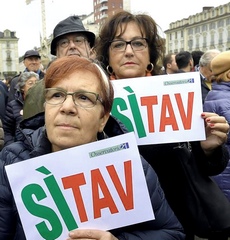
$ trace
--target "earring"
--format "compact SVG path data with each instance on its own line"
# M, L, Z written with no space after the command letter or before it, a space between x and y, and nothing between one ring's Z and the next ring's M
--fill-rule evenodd
M112 67L108 65L106 68L107 71L109 75L113 75L113 71Z
M152 76L151 72L153 71L154 67L155 66L151 63L149 63L146 69L146 76Z
M108 65L106 68L107 72L110 76L110 78L109 76L110 80L115 80L116 78L113 71L112 67Z

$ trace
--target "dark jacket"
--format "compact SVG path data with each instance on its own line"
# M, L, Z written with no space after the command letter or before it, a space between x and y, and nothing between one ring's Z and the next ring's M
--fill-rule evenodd
M150 164L154 169L157 174L167 200L184 228L186 235L191 236L200 234L201 225L197 231L196 216L190 206L190 201L189 197L194 197L193 193L189 192L190 183L186 175L188 174L183 168L181 161L186 160L189 162L192 161L197 165L200 172L204 177L206 179L209 175L217 174L223 171L227 164L228 158L227 150L223 147L217 148L211 157L206 157L203 152L198 142L192 142L191 145L192 149L191 151L186 147L186 143L164 144L138 146L140 153ZM225 220L222 221L223 225L229 227L230 220L229 217L230 211L228 214L224 213ZM217 213L216 209L219 209L218 215L223 216L219 203L216 203L213 213ZM195 178L193 181L198 184Z
M15 94L15 100L8 102L6 109L5 116L3 120L3 127L5 135L5 146L15 141L16 137L16 131L18 126L22 119L23 111L23 99L22 95L18 90Z
M0 162L0 238L1 240L5 239L24 240L25 238L23 231L13 199L4 169L4 166L10 164L34 157L40 156L51 152L51 145L46 136L44 127L42 127L34 131L33 129L38 120L41 123L40 119L29 119L32 123L31 128L29 122L20 124L29 127L24 130L20 136L20 141L12 144L3 149L0 156L1 161ZM165 240L185 239L182 228L176 217L169 206L164 196L164 194L159 184L157 176L154 171L146 161L142 158L143 167L155 216L155 220L150 221L126 227L121 228L111 231L118 239L141 240L139 239L152 240L154 239ZM113 119L109 123L109 137L115 136L124 133L124 132L120 125ZM103 138L104 134L99 134L98 139ZM42 115L38 116L42 118Z
M212 112L216 113L221 116L224 116L228 122L229 124L230 122L230 82L223 82L219 83L213 82L212 86L212 90L208 93L203 106L204 110L205 111ZM222 173L218 175L213 177L213 179L217 182L219 186L230 201L230 160L226 168ZM228 151L230 155L230 134L229 134L227 139L226 146L228 150Z
M4 145L4 133L2 125L2 122L0 118L0 152L3 147Z
M1 81L0 82L0 118L2 121L5 115L5 111L7 103L8 97L8 89L6 85L6 84Z

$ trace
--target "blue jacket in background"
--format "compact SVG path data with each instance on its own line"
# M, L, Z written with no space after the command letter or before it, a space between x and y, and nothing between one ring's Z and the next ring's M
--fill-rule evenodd
M204 110L204 111L217 113L218 115L223 116L225 117L229 124L230 124L230 82L221 82L219 83L213 82L212 86L212 90L207 95L203 106ZM214 176L213 177L213 178L230 201L230 161L229 161L227 166L223 172L218 175ZM228 138L226 144L229 154L230 154L230 135L229 133Z

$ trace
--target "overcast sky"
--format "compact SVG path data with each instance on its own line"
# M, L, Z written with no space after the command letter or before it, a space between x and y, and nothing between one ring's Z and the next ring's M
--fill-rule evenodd
M1 0L0 29L1 33L6 29L16 32L16 35L19 39L19 54L20 56L24 55L25 51L40 45L40 34L42 34L41 5L41 0L34 0L28 5L26 5L26 0ZM176 0L171 1L161 0L156 1L148 0L131 0L131 11L135 13L145 13L150 14L162 29L163 32L168 29L170 23L190 16L202 11L203 6L213 6L215 7L230 2L227 0L196 0L192 1ZM52 33L53 29L58 22L71 15L77 15L88 14L93 11L93 0L45 0L46 22L46 32L48 38Z

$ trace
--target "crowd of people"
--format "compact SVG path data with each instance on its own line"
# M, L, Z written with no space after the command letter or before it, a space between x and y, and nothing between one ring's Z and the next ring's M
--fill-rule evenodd
M158 26L152 17L146 14L135 14L125 11L121 11L107 20L101 28L98 37L92 32L86 30L78 16L71 16L58 23L54 29L51 45L51 54L56 56L48 65L45 72L40 69L41 57L36 50L28 50L24 56L25 71L12 79L7 89L8 94L4 101L5 106L0 127L0 145L2 149L0 153L0 239L9 239L22 240L26 239L19 215L7 177L4 166L32 158L112 137L124 134L128 131L122 121L111 115L114 94L112 82L121 79L137 78L143 82L146 77L169 74L177 74L196 71L200 73L202 100L204 111L199 115L204 120L206 139L202 141L142 145L138 146L148 188L155 219L150 221L108 231L103 231L99 229L72 229L67 239L81 239L110 240L123 239L136 240L140 239L147 240L157 239L164 240L194 240L196 235L211 240L227 240L230 235L230 165L229 161L230 141L229 129L230 115L230 104L228 96L230 77L230 51L221 52L216 49L205 51L182 51L165 55L164 41L158 32ZM192 173L185 169L185 162L192 166ZM200 201L197 201L197 195L202 196Z

